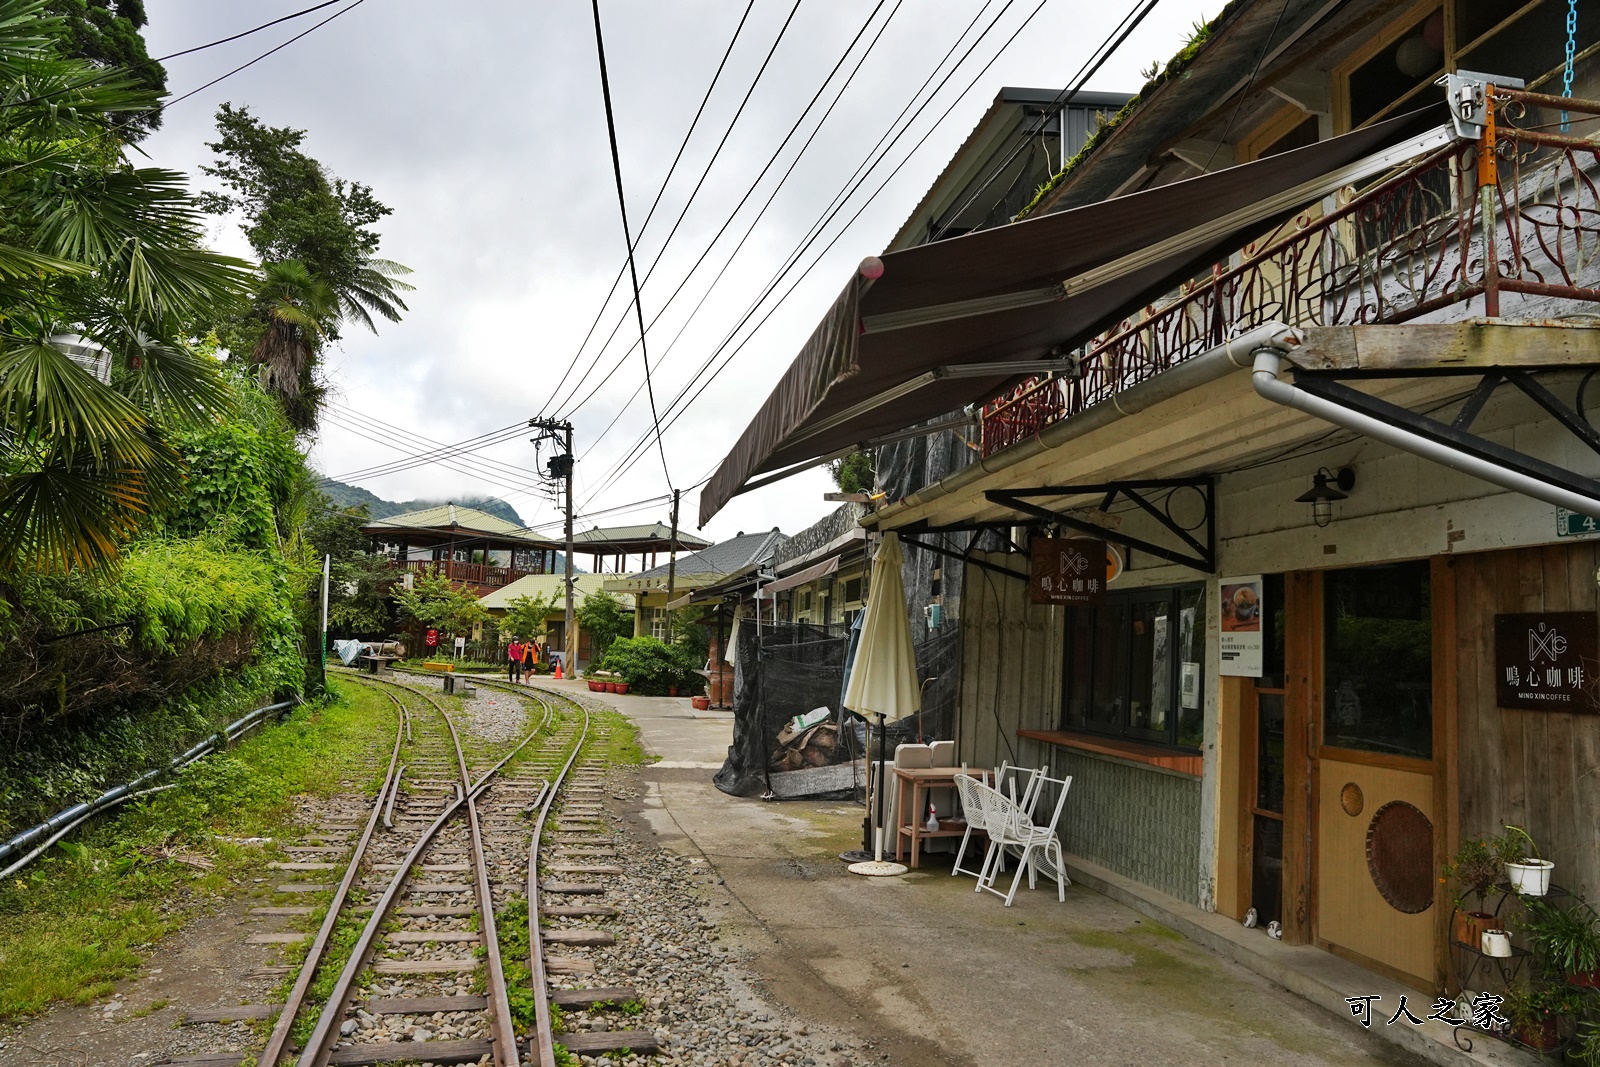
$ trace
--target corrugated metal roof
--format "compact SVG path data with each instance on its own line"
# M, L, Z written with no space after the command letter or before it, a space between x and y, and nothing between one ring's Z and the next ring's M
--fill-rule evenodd
M657 522L652 524L611 527L599 527L586 531L574 533L574 547L595 543L658 542L668 543L672 542L672 531L669 525ZM712 542L680 529L677 534L677 544L693 548L711 547Z
M564 576L558 572L553 574L527 575L482 597L479 604L487 610L507 610L511 601L519 597L555 596L564 599ZM601 590L605 581L624 576L585 573L574 575L574 586L576 599L581 602L582 597ZM626 594L618 594L625 608L633 610L633 598Z
M768 555L765 550L769 544L775 547L788 539L775 527L773 530L750 534L741 534L697 552L682 556L676 561L676 572L678 576L699 575L724 575L733 573ZM631 577L642 579L665 578L669 568L666 563Z
M435 528L446 529L455 526L486 533L501 533L531 536L525 529L505 520L474 508L447 504L392 516L367 523L364 529L380 527L415 528Z

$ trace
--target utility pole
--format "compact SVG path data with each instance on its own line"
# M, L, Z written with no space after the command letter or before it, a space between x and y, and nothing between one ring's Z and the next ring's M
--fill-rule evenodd
M541 430L543 435L532 440L537 443L543 440L559 437L564 450L563 454L550 457L545 466L551 479L564 479L565 521L565 548L564 581L565 594L563 667L569 678L576 667L578 644L574 599L574 514L573 491L574 460L573 451L573 427L570 421L560 422L548 419L531 419L528 426Z
M678 580L678 498L683 495L683 490L672 490L672 544L667 545L667 639L674 637L672 621L672 600Z
M565 464L565 553L564 576L565 598L565 637L566 651L563 658L563 666L568 678L572 677L577 665L578 638L574 604L574 568L573 455L572 425L568 421L564 424Z

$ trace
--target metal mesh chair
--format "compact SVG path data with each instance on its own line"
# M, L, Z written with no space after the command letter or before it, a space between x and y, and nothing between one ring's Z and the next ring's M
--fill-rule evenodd
M962 863L965 852L975 828L984 833L985 860L989 846L989 840L986 833L985 794L988 790L986 784L964 772L953 777L963 815L967 824L953 865L952 876L964 874L979 877L982 870L964 869Z
M1056 830L1073 778L1052 779L1041 774L1036 781L1032 801L1036 802L1046 783L1058 788L1057 799L1048 824L1036 826L1024 804L1001 792L978 784L985 792L981 800L986 813L985 824L992 842L978 879L978 888L1003 897L1009 908L1025 871L1031 888L1036 888L1038 871L1042 867L1047 875L1058 882L1058 900L1065 902L1065 887L1071 882L1066 876L1064 858ZM998 875L1003 870L1001 857L1008 849L1017 852L1019 864L1008 891L1003 893L994 886Z

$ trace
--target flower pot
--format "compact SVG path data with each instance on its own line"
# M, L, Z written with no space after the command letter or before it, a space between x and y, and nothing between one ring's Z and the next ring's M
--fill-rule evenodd
M1517 1023L1512 1026L1512 1036L1515 1041L1527 1047L1540 1051L1548 1051L1556 1048L1559 1042L1558 1020L1554 1017L1547 1017L1536 1023Z
M618 691L617 683L607 681L607 682L602 683L606 692L614 694Z
M696 696L692 698L692 705L695 710L709 710L710 706L710 701L708 696Z
M1453 941L1477 949L1481 944L1481 935L1484 930L1496 928L1497 923L1496 916L1482 911L1461 911L1456 913L1454 920Z
M669 687L669 697L676 697L679 695L679 691L677 687Z
M1570 985L1585 988L1600 988L1600 970L1571 974L1567 980Z
M1481 950L1484 955L1497 958L1509 958L1512 953L1509 935L1505 930L1499 929L1484 930L1481 936Z
M1552 862L1539 859L1524 858L1521 862L1505 864L1507 876L1514 890L1520 894L1534 896L1544 896L1548 891L1554 866Z
M587 683L589 691L594 692L600 692L604 691L604 683L602 683L597 680L589 679Z
M626 683L618 683L612 687L612 692L622 695L627 694L629 690L629 685Z

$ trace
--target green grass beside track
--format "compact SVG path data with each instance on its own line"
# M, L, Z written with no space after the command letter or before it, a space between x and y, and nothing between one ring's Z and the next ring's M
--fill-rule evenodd
M177 786L81 828L41 859L0 885L0 1021L34 1014L59 1001L85 1003L111 991L113 981L135 973L145 952L159 939L220 900L241 893L272 857L271 846L245 843L240 839L281 836L291 823L294 795L359 791L374 795L387 763L396 718L392 703L382 694L355 683L333 681L331 703L298 708L286 722L266 724L227 751L201 760L183 772Z

